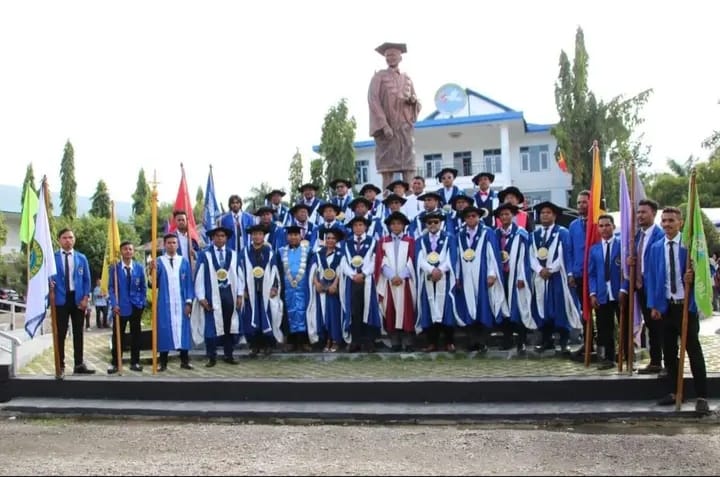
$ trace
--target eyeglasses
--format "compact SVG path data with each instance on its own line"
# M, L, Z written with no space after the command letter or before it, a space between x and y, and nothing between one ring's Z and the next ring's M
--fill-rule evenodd
M429 220L431 221L427 221L428 226L429 225L434 224L438 224L441 222L438 220Z

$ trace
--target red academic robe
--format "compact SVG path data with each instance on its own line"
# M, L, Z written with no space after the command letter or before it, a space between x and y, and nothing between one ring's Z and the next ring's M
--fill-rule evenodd
M406 235L400 241L397 260L396 260L393 241L391 236L384 237L378 243L376 254L376 278L378 298L386 332L404 331L411 334L415 328L415 296L416 292L415 279L415 240ZM404 279L404 284L397 287L392 286L391 277L387 277L383 272L383 266L390 267L393 276L399 276Z

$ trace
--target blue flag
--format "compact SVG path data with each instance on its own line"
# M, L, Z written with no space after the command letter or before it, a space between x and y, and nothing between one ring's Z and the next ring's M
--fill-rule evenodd
M203 218L202 223L205 234L214 227L221 214L215 194L214 182L212 172L212 166L210 166L209 174L205 191Z

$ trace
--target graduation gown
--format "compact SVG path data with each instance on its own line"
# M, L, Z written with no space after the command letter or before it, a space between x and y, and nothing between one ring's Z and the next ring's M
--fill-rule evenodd
M488 210L488 214L481 221L487 226L493 228L495 227L495 222L493 212L499 205L498 191L490 190L486 199L484 201L479 190L473 196L476 207Z
M453 244L458 249L457 276L461 286L457 291L456 306L462 320L467 324L479 323L485 327L491 328L502 321L503 316L508 315L503 282L501 272L501 264L493 230L479 223L472 241L469 239L466 226L461 229ZM491 287L487 287L487 279L490 275L496 277L496 281Z
M450 203L451 199L459 195L467 195L461 190L457 186L453 185L449 191L442 187L435 192L440 195L441 199L439 206L444 210L448 212L452 210Z
M528 329L537 329L537 325L532 315L532 271L529 258L529 235L523 228L514 223L510 227L510 231L503 248L502 243L503 230L501 226L495 230L501 257L501 270L506 279L507 287L505 291L508 309L508 314L510 322L523 325ZM525 285L523 289L518 289L517 285L518 281L523 281ZM507 263L507 274L504 269Z
M353 211L350 209L349 204L352 202L353 198L349 193L342 199L337 196L332 197L330 201L331 203L336 205L340 208L340 212L337 217L337 220L344 224L348 222L354 215Z
M344 280L341 280L341 298L343 317L343 326L347 325L347 331L348 337L352 316L352 309L354 305L351 300L352 292L352 279L359 271L365 275L364 290L363 322L370 327L381 329L381 320L376 290L375 273L375 259L376 241L366 234L359 247L356 246L355 237L351 235L345 241L343 248L343 274Z
M188 300L192 301L195 295L191 271L188 260L181 256L175 255L172 268L168 256L164 255L157 258L157 268L158 299L157 310L157 334L158 351L165 352L176 350L189 350L192 345L191 317L185 315L185 305Z
M456 283L455 265L457 261L457 247L451 246L452 237L441 231L438 235L437 247L434 253L438 255L436 263L431 263L429 259L434 259L429 234L425 234L421 239L416 241L417 255L417 317L415 327L418 333L434 324L442 324L448 326L465 326L465 322L458 315L452 289ZM428 278L436 267L443 272L443 276L438 282L434 282Z
M240 273L243 275L247 297L243 305L243 326L246 339L260 334L273 338L279 343L283 342L283 335L281 329L283 313L283 305L280 295L282 291L281 282L275 258L275 253L268 244L264 244L258 261L252 244L245 249L240 266ZM278 289L278 295L271 298L269 293L274 286Z
M344 341L349 342L349 323L344 323L345 316L342 312L342 307L340 299L340 281L344 280L342 273L342 263L344 255L338 246L329 257L325 246L312 255L309 274L311 291L307 311L308 334L310 341L314 343L321 339L330 339L334 342ZM325 287L329 287L337 278L338 282L338 293L332 295L325 292L319 292L312 279L314 276Z
M283 317L282 330L284 334L304 333L309 332L310 325L308 321L307 311L310 293L308 262L310 257L310 247L301 245L292 249L288 245L281 248L276 255L278 274L282 282L281 295L283 302ZM316 329L313 334L317 335Z
M386 236L378 244L376 255L376 271L377 289L381 314L387 332L401 330L407 333L413 332L415 328L415 304L416 300L415 259L415 240L405 235L399 241L397 255L392 236ZM391 280L395 275L403 279L403 284L399 286L393 286Z

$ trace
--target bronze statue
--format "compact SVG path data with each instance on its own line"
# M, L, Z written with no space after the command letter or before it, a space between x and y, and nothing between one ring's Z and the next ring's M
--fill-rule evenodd
M402 54L407 52L406 45L401 43L384 43L375 50L385 57L388 68L375 73L371 81L368 94L370 134L375 140L376 168L382 176L383 190L391 183L395 172L401 172L405 182L410 182L416 171L413 131L421 106L418 101L412 81L407 74L400 72L398 66L402 59Z

